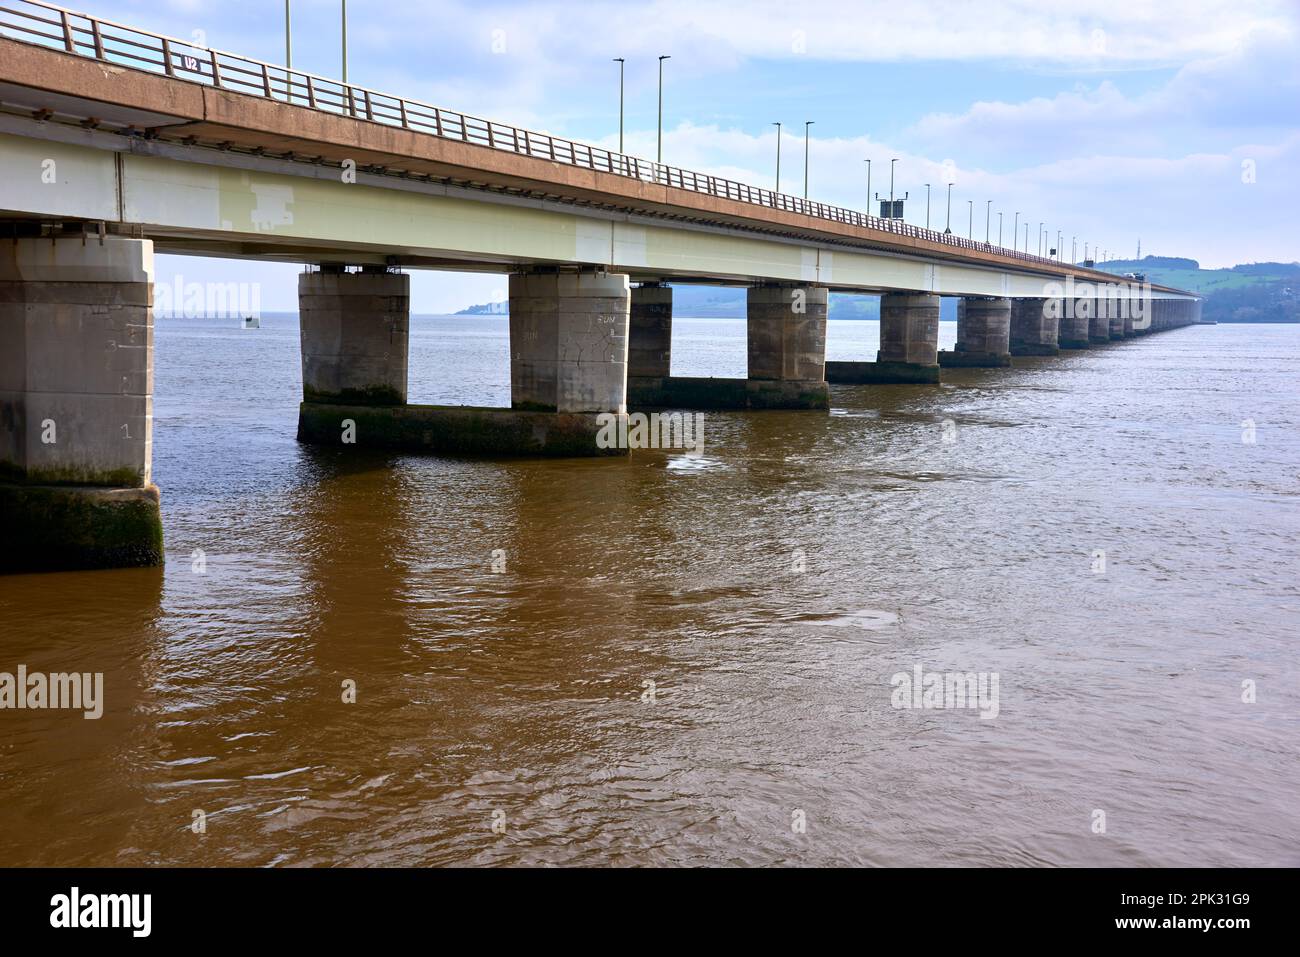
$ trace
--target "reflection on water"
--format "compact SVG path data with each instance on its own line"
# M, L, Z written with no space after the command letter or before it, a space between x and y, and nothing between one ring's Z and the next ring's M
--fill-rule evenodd
M104 671L107 705L100 722L61 712L0 711L0 834L9 864L807 863L812 864L1298 864L1298 508L1300 328L1205 326L1000 370L947 370L943 387L832 387L832 413L708 413L704 457L647 449L621 460L497 461L373 454L304 447L294 441L299 382L296 321L270 317L254 332L205 321L158 321L155 462L167 529L166 569L0 578L0 669ZM412 335L412 401L506 404L509 385L504 319L416 319ZM892 709L890 676L921 666L928 671L999 672L1000 712ZM743 375L743 322L677 320L674 373ZM875 323L831 323L830 358L874 356ZM1093 810L1106 810L1107 833L1092 834ZM1257 423L1257 442L1243 444L1241 421ZM1257 702L1242 703L1242 680L1255 682ZM191 832L194 810L206 812L206 834Z

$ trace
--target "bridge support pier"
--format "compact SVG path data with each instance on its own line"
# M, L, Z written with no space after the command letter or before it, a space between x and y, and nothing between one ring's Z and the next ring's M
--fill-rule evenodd
M1088 337L1090 344L1098 344L1110 342L1110 328L1107 307L1108 300L1104 297L1093 296L1090 300L1091 304L1089 319Z
M748 363L746 379L668 376L669 354L668 337L671 324L671 289L648 285L632 291L633 350L629 357L637 372L654 371L660 375L635 374L629 367L628 402L632 408L763 409L829 409L829 397L825 377L825 344L828 292L825 287L794 283L774 283L750 287L747 296L747 339Z
M828 290L823 286L773 283L749 287L747 295L747 390L749 408L829 409L829 395L825 378L825 354Z
M1061 299L1016 299L1012 301L1010 333L1010 352L1012 356L1056 356L1059 352L1058 342Z
M940 296L927 294L890 293L880 296L880 346L876 362L839 361L826 363L827 382L864 384L938 384L940 373L937 349Z
M1061 300L1061 315L1059 323L1059 332L1058 345L1060 349L1086 349L1090 347L1089 330L1094 301L1090 298L1077 298L1072 297Z
M958 340L954 351L939 352L939 364L944 367L1005 367L1011 365L1010 342L1010 331L1012 304L1009 298L964 297L958 303Z
M164 561L158 489L151 484L153 362L152 288L153 242L113 235L74 235L0 241L0 528L4 528L0 572L160 565Z
M304 401L350 405L400 405L406 403L409 335L409 274L389 272L385 267L364 267L358 272L346 272L342 266L325 266L319 271L299 274L299 308Z
M1124 327L1127 302L1113 294L1105 299L1109 339L1113 341L1125 339Z
M673 290L671 286L648 282L631 287L628 347L627 402L630 407L670 405L674 389L670 379Z

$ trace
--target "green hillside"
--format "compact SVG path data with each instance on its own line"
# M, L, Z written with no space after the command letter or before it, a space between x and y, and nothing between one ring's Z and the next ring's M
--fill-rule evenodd
M1146 256L1141 260L1113 260L1098 264L1098 268L1121 276L1131 272L1144 273L1148 281L1204 294L1203 318L1208 321L1229 322L1300 322L1300 263L1262 263L1238 265L1231 268L1202 269L1197 261L1183 258Z

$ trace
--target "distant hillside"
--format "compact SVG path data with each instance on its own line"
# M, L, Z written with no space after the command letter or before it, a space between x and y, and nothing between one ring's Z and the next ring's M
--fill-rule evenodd
M1205 294L1203 319L1221 322L1300 322L1300 263L1259 263L1238 265L1229 269L1201 269L1196 259L1148 256L1140 260L1112 260L1098 264L1098 268L1121 276L1131 272L1143 273L1149 281ZM674 284L673 313L680 317L744 319L746 296L744 288L681 284ZM879 299L875 296L832 293L829 302L829 318L837 320L879 320ZM472 306L456 315L507 315L508 304L498 302ZM956 299L944 298L941 302L941 321L956 321Z
M1300 263L1261 263L1237 265L1229 269L1201 269L1197 260L1148 256L1140 260L1113 260L1098 264L1098 268L1121 275L1131 272L1145 273L1147 280L1204 294L1203 319L1221 322L1300 322Z
M673 288L673 313L679 317L745 319L746 293L744 288L675 284ZM877 296L831 293L828 305L829 318L837 320L879 320L879 300ZM509 311L504 303L491 303L474 306L460 311L456 315L499 315ZM941 304L941 321L956 321L956 300L944 299Z

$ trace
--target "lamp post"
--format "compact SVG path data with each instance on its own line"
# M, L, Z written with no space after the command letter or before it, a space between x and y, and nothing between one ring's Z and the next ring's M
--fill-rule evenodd
M1025 231L1025 252L1027 256L1028 245L1029 224L1027 221Z
M342 52L342 82L346 84L348 80L347 57L347 5L346 0L341 0L341 30Z
M290 5L290 0L285 0L285 64L286 68L292 68L291 28Z
M805 121L805 137L804 196L805 200L808 199L809 191L809 155L810 127L816 121Z
M973 200L968 200L968 240L973 240Z
M619 69L619 153L624 154L624 79L625 59L621 57L617 58L613 58L613 62L617 62L620 64Z
M780 194L780 165L781 143L781 131L782 125L779 121L772 124L777 127L776 160L775 192Z
M930 229L930 208L931 184L927 183L925 185L927 191L926 198L926 229Z
M1004 214L1002 210L999 213L999 248L1002 248L1003 230L1003 218Z
M1018 244L1018 237L1019 233L1018 226L1019 211L1015 211L1015 215L1013 229L1013 251L1016 251Z
M1041 257L1043 252L1042 245L1042 236L1044 223L1040 222L1038 242L1039 252L1039 256Z
M663 107L663 61L672 57L669 55L662 55L658 57L659 63L659 81L658 104L658 136L657 163L662 164L662 129Z
M988 245L990 241L991 209L992 200L991 199L987 201L986 210L986 245Z
M871 176L871 169L872 159L866 159L865 162L867 166L867 197L868 201L867 208L868 215L872 215L871 211L872 207Z
M948 183L947 186L948 190L947 207L945 234L951 234L952 232L950 227L951 213L951 192L953 183Z

